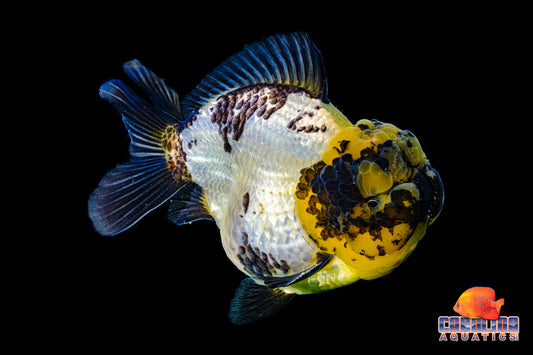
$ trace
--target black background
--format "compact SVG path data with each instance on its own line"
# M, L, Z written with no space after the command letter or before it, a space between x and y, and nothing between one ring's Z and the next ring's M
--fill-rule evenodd
M437 317L454 314L452 307L463 290L477 285L495 288L497 298L506 298L501 315L522 315L525 263L523 255L528 222L520 213L525 197L525 148L518 146L527 128L516 109L521 95L514 89L521 80L514 64L520 55L512 41L519 28L506 25L515 12L501 12L496 8L434 7L341 7L330 4L220 4L158 6L150 4L112 8L105 4L70 12L48 38L50 44L59 39L61 54L57 59L62 85L61 104L65 104L65 125L71 130L58 148L60 160L67 161L58 189L67 200L56 214L57 239L42 241L37 246L49 249L36 271L38 281L32 289L42 296L32 300L35 312L26 321L51 344L72 343L74 348L115 349L146 347L151 354L158 346L170 352L189 345L209 349L252 352L295 349L306 352L318 349L360 351L398 344L447 346L438 342ZM204 221L178 227L167 220L165 205L116 237L102 237L95 232L87 215L87 199L103 175L118 163L128 160L128 137L119 115L97 95L99 86L111 77L127 80L121 64L136 57L183 97L223 60L249 43L278 32L307 31L324 57L329 86L329 99L350 119L375 118L413 132L444 182L446 195L444 210L410 257L391 274L372 281L361 281L331 292L297 297L286 308L261 322L247 326L230 325L227 315L230 301L243 276L225 256L216 224ZM517 347L512 342L486 341L492 346ZM72 227L64 227L64 219L74 222ZM520 343L528 341L522 331ZM66 156L75 151L75 160Z

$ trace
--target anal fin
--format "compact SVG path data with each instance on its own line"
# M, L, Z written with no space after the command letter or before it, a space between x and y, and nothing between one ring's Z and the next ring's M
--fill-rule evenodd
M170 201L168 217L172 222L178 225L189 224L200 219L214 220L208 210L207 203L202 187L193 182L188 182L180 188Z
M248 324L262 319L274 313L282 307L293 298L294 294L289 294L278 288L271 288L257 284L252 278L246 278L241 283L235 294L230 306L229 316L232 323L239 325Z

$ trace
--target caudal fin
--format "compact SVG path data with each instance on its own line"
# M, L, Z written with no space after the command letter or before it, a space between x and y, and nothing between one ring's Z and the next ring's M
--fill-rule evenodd
M504 300L503 298L493 302L491 307L487 307L487 309L482 313L481 318L491 320L498 319L499 317L501 306L505 305L504 304Z
M136 59L124 64L124 70L132 80L144 90L152 102L152 105L140 98L119 80L110 80L102 85L99 92L101 97L112 104L119 112L128 131L131 142L129 150L131 156L130 161L118 165L104 176L90 197L88 204L89 215L96 230L103 235L115 235L130 227L148 213L172 197L187 180L188 175L179 140L179 127L182 120L180 105L177 94L152 72L147 69Z
M504 304L504 298L502 298L494 302L494 305L499 315L499 313L501 308Z

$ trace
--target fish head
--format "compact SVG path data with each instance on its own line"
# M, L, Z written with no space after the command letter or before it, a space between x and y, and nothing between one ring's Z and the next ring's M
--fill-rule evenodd
M471 291L472 290L467 290L460 295L458 299L453 308L454 311L462 316L471 318L474 317L478 317L479 313L480 313L478 295Z
M453 309L456 313L463 315L462 312L463 312L461 307L461 303L459 299L454 306Z
M444 197L442 182L436 170L431 167L418 140L411 132L399 129L393 125L373 120L361 120L353 126L345 129L330 141L329 148L322 156L322 161L302 170L296 197L298 215L304 227L321 250L334 254L357 272L361 278L369 279L381 276L391 271L408 256L425 233L426 228L435 220L441 211Z
M463 299L459 298L459 299L453 307L453 310L460 315L464 317L471 318L475 318L476 312L475 308L473 308L471 303L470 303L468 299Z

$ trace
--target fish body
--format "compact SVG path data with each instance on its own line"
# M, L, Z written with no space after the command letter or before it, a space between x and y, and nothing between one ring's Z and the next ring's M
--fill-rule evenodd
M439 175L430 165L415 136L392 125L374 120L361 120L354 125L327 99L327 83L320 53L306 34L292 33L273 36L248 46L222 63L180 102L176 93L152 72L135 60L126 63L123 68L133 81L145 91L152 103L145 102L119 80L111 80L101 85L100 94L120 112L131 138L130 161L119 165L105 176L89 199L89 214L97 231L104 235L114 235L127 229L152 210L169 200L169 219L179 225L201 219L213 220L219 227L224 250L235 266L248 276L237 290L231 305L230 318L236 324L249 323L269 315L297 294L322 292L349 284L361 278L372 279L390 272L409 255L442 208L443 190Z
M499 318L500 309L504 304L504 299L495 300L495 292L492 288L486 287L474 287L463 292L454 306L454 311L465 317L472 318L479 318L493 320Z
M327 148L328 141L350 123L342 114L329 105L304 93L270 85L266 85L232 92L209 102L200 109L191 126L180 133L189 171L194 182L202 187L212 216L220 229L223 246L230 260L242 271L251 277L272 276L284 276L301 272L314 265L320 249L308 236L296 213L295 184L300 175L300 170L320 160L320 153ZM288 128L290 121L300 116L295 129ZM312 132L306 133L298 127L315 127Z

